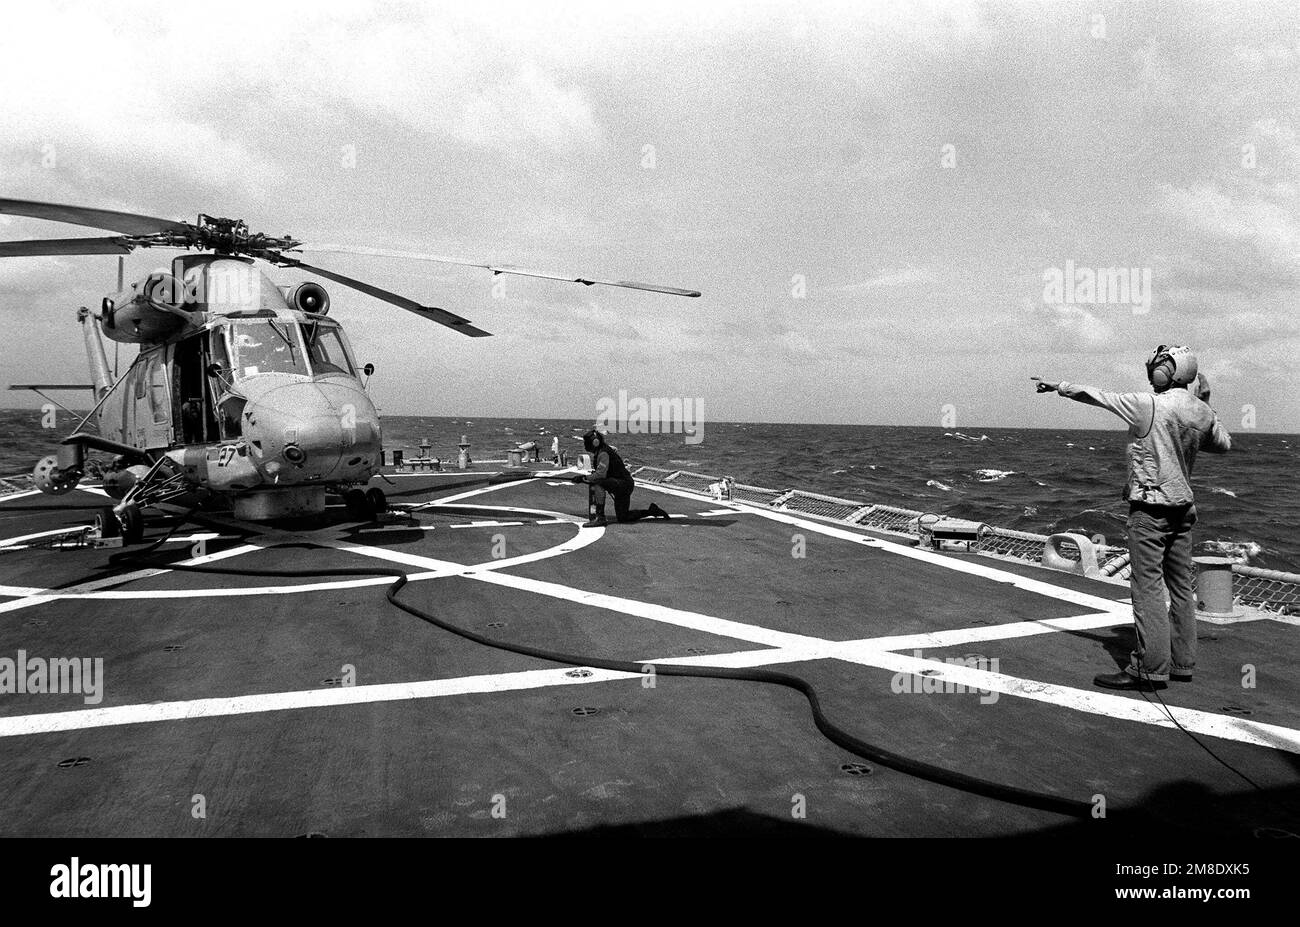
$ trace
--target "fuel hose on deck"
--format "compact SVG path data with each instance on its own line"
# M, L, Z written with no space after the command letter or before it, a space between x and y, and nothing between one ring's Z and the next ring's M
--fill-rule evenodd
M398 598L408 581L405 573L396 567L266 570L179 564L151 559L143 554L158 548L171 532L143 552L121 552L110 557L110 564L125 563L166 570L255 577L300 578L331 576L394 576L394 582L385 590L386 599L395 607L431 625L484 646L557 663L641 675L652 665L655 675L738 680L782 686L802 693L808 701L816 727L828 740L858 757L918 778L1009 803L1078 818L1090 818L1093 809L1090 803L1036 792L991 781L921 761L880 748L846 732L826 717L815 689L805 678L761 669L740 669L643 663L571 654L492 639L451 623Z

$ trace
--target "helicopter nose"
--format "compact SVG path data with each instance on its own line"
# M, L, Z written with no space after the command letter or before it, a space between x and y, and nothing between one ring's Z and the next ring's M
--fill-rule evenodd
M380 436L377 413L365 392L339 384L308 382L295 382L278 386L250 400L244 409L244 428L254 461L272 483L294 483L317 481L365 481L379 464Z

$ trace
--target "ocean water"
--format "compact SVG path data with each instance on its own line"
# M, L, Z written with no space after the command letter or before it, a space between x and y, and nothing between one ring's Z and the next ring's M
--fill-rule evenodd
M781 489L795 488L983 521L998 526L1042 533L1070 530L1105 535L1109 543L1124 544L1127 506L1119 499L1125 476L1126 434L1121 430L942 429L930 427L717 423L705 424L702 443L688 445L681 434L613 434L611 440L632 466L647 465L733 476L741 482ZM1197 550L1228 554L1255 566L1300 572L1300 491L1296 480L1300 436L1235 433L1230 455L1199 455L1193 480L1199 514ZM431 441L433 455L455 459L461 434L468 436L475 458L501 458L513 444L536 439L544 457L557 434L571 454L582 452L578 437L591 422L575 420L385 416L385 447L413 455L422 438ZM0 410L0 476L27 471L69 427L71 419L60 421L56 434L42 428L39 412L26 410Z

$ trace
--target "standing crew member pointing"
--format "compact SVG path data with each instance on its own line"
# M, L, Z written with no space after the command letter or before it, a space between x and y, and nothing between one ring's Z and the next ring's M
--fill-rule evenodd
M575 482L585 482L589 484L589 521L582 527L601 527L606 525L605 506L607 491L613 494L617 521L621 523L634 522L650 517L669 518L668 514L654 503L644 510L629 510L630 499L635 486L634 481L620 455L608 443L599 431L592 429L583 435L584 448L593 455L593 473L573 478Z
M1190 479L1198 449L1221 454L1231 449L1230 435L1204 400L1209 396L1208 383L1197 375L1197 357L1187 347L1160 345L1147 360L1145 370L1155 393L1116 393L1064 382L1052 383L1036 378L1038 393L1051 392L1114 412L1128 424L1130 437L1128 475L1123 497L1129 503L1128 530L1133 611L1138 644L1125 671L1095 676L1096 686L1124 690L1165 688L1168 680L1191 681L1196 659L1196 626L1190 532L1197 519Z

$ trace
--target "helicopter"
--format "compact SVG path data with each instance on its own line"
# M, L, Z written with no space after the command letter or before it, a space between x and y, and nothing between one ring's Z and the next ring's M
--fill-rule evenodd
M229 506L238 520L260 522L317 515L325 511L327 494L341 496L350 515L364 521L387 508L383 491L366 487L383 463L381 419L366 389L374 365L358 367L343 326L329 315L331 294L314 280L278 287L254 263L259 261L321 277L388 303L472 338L490 335L463 317L301 260L296 254L307 251L390 256L481 268L492 272L698 297L699 291L630 281L601 279L413 252L339 246L308 248L294 236L253 233L245 221L199 214L195 223L102 209L0 198L0 212L117 232L113 236L0 242L0 257L118 254L118 288L96 307L77 310L92 382L83 385L17 384L9 389L36 391L87 390L95 406L56 450L36 463L32 476L37 489L54 496L72 491L86 475L89 450L113 455L102 475L102 490L116 502L101 522L129 544L142 540L144 508L183 500L200 507ZM138 248L178 249L168 272L156 271L126 287L121 257ZM120 375L108 362L105 339L138 347L138 354ZM98 433L82 430L94 417Z

